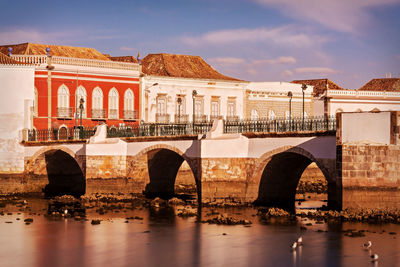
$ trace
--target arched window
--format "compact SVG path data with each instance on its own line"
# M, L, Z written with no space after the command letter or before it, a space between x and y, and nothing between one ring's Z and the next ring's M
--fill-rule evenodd
M108 117L114 119L118 119L119 107L119 98L117 90L114 88L112 88L109 93L108 100Z
M259 116L257 110L253 109L252 111L251 109L251 120L258 120Z
M125 92L124 97L124 119L136 119L136 115L134 111L134 95L131 89L127 89Z
M103 95L102 91L100 87L96 87L93 91L92 100L92 118L103 118L105 117L105 113L103 109Z
M34 95L33 110L33 116L37 117L38 115L38 92L36 86L34 90Z
M70 96L68 87L64 84L60 86L58 90L57 97L58 102L57 103L57 116L65 118L66 117L72 117L72 109L70 108L69 99Z
M275 117L275 113L271 108L268 113L268 119L270 120L274 120L276 116Z
M77 90L76 97L76 106L80 117L80 111L81 113L80 106L80 102L82 98L84 100L82 112L82 118L86 118L87 114L86 109L87 111L87 96L85 88L83 86L79 86Z

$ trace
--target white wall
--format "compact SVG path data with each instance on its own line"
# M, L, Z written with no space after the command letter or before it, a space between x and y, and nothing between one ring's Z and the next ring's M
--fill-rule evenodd
M245 89L247 82L198 79L194 79L152 76L147 76L142 79L142 119L146 121L146 116L145 112L147 105L149 108L149 114L147 122L155 122L155 115L157 112L157 96L160 94L166 94L167 102L167 112L170 116L170 122L174 122L174 118L177 110L176 103L177 95L184 95L185 106L183 114L189 114L189 121L192 121L193 111L193 106L192 91L196 89L198 96L203 96L204 102L204 115L210 115L211 111L211 97L220 97L220 115L225 117L227 114L227 107L228 97L236 97L236 115L243 119L243 108ZM156 82L158 85L153 86ZM148 99L146 96L148 93Z
M16 173L23 172L24 168L24 148L20 145L21 137L21 130L25 128L30 128L32 120L32 116L31 112L34 98L34 67L22 66L8 66L0 65L0 173Z
M380 111L400 111L400 99L397 101L383 100L385 99L371 101L352 99L344 100L340 100L332 99L330 105L330 115L334 115L339 108L342 112L355 112L360 110L364 112L367 111L371 111L376 108Z

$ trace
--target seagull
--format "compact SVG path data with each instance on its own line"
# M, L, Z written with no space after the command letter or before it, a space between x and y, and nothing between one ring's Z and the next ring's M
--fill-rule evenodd
M373 242L369 241L363 244L363 248L366 250L371 249L372 245L372 243Z
M68 210L66 208L64 211L65 216L67 213L68 215Z
M294 251L297 247L297 242L294 242L291 247L292 251Z
M374 254L369 257L371 257L371 261L377 261L379 257L378 256L377 254Z
M300 236L297 240L297 243L300 247L302 244L302 236Z

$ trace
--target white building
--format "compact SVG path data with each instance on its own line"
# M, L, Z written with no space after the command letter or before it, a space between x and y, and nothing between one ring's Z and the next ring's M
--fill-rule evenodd
M33 103L34 99L34 67L26 64L22 64L1 53L0 54L0 174L5 174L20 173L24 171L24 148L20 143L22 139L23 130L32 128Z
M182 123L192 121L195 113L195 122L204 122L218 118L231 119L244 118L243 109L245 90L247 82L228 77L219 73L209 65L201 58L197 56L162 54L149 54L142 60L142 70L144 75L141 79L141 105L142 109L140 113L145 115L141 118L145 122L168 123Z

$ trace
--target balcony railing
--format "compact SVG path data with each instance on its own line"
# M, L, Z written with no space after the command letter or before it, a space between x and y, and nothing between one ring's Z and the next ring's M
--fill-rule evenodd
M226 116L226 121L238 121L239 120L239 116L235 115L231 116Z
M336 131L336 119L333 115L332 117L312 117L304 118L304 120L300 117L290 119L279 118L272 120L265 119L253 120L224 121L224 133L238 133L261 132L265 133L272 132L290 132L323 131ZM113 127L108 129L107 134L108 137L124 137L147 136L166 136L191 135L204 134L210 130L213 122L197 123L187 122L189 123L146 123L121 127L117 128ZM76 127L67 129L63 128L59 130L58 129L28 130L28 141L47 141L65 139L71 140L74 139L87 139L95 133L95 128Z
M51 60L52 64L70 65L79 66L89 67L108 68L115 69L134 70L139 71L139 64L135 63L122 62L107 60L86 59L80 58L62 57L56 56L52 56ZM48 62L48 57L45 55L11 55L11 58L20 62L36 65L47 64Z
M207 122L208 120L207 115L195 115L194 122L196 123L200 123Z
M103 109L92 109L91 111L91 115L92 119L105 119L106 115L105 117L105 110Z
M223 119L223 116L219 115L210 115L210 121L218 120L219 119Z
M73 116L73 109L69 107L57 107L57 117L60 118L72 118Z
M170 119L169 114L166 114L156 113L156 123L169 123Z
M119 110L117 109L109 109L108 114L108 118L111 119L118 119L119 117Z
M124 120L137 120L138 116L137 115L137 111L135 110L124 110Z
M181 114L180 116L177 114L175 114L175 123L185 123L189 121L189 115L187 114Z

